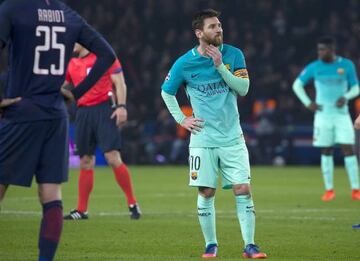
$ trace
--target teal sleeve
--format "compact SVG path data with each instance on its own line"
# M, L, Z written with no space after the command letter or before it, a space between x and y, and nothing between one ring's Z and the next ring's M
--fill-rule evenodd
M350 87L351 86L358 85L358 78L356 72L355 66L353 62L350 61L349 63L349 67L347 71L347 79Z
M178 90L185 81L184 78L182 71L182 65L181 60L177 60L172 67L166 77L165 80L162 85L162 90L169 94L173 95L177 95L176 94Z
M177 123L181 124L182 122L186 117L181 110L175 96L167 93L168 92L163 91L162 90L161 95L170 113L174 118Z
M310 65L306 66L299 76L298 78L299 78L304 85L305 85L311 80L314 78L314 67L311 63Z
M343 96L348 100L352 99L358 96L360 92L360 89L358 84L357 84L353 86L349 89L349 91Z
M310 99L306 93L304 87L304 83L299 79L300 78L296 79L294 83L292 88L296 95L300 100L306 107L310 105L311 104L311 100Z
M234 63L234 73L237 70L241 69L245 69L246 67L245 58L241 50L240 49L236 49Z
M250 83L248 78L244 78L238 77L232 74L226 67L223 63L221 65L216 68L226 83L232 90L236 91L239 95L244 96L246 95L249 89L249 85Z

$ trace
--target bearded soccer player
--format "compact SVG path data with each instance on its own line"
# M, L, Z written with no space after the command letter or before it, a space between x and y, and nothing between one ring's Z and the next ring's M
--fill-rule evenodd
M189 147L190 185L198 188L198 197L197 201L198 217L205 241L205 251L202 258L212 258L217 256L218 244L215 223L215 208L214 204L218 172L222 179L222 188L227 189L232 189L235 196L237 213L245 246L243 256L247 258L266 258L266 254L261 252L254 241L255 227L255 212L250 187L250 170L248 152L240 125L237 104L237 95L245 96L249 88L249 79L242 50L223 43L223 32L219 17L220 13L211 9L200 11L195 15L192 22L193 29L200 44L176 60L162 86L161 94L170 112L178 123L192 133ZM193 116L187 118L180 109L175 95L183 84L193 109Z
M333 150L336 144L340 145L344 158L345 166L352 190L351 197L354 200L360 200L358 162L357 158L354 152L355 136L354 128L347 104L349 100L359 96L359 87L358 80L354 64L348 59L336 55L335 48L335 40L330 37L322 37L317 43L318 59L306 66L306 67L295 81L293 85L293 89L295 93L301 101L307 108L315 113L314 120L313 145L321 149L321 168L326 192L322 197L322 201L330 201L335 198L335 194L333 180L334 167ZM316 92L316 98L313 102L305 92L304 86L312 80L314 81Z
M66 68L71 56L75 42L79 42L97 55L98 59L89 76L74 91L65 93L69 99L78 99L91 88L115 60L114 52L104 39L75 12L58 0L5 0L0 7L0 46L2 50L9 43L9 67L4 98L0 100L0 106L3 110L3 117L0 121L0 200L2 200L9 185L30 186L34 175L38 184L39 198L43 211L38 244L40 261L46 261L53 260L60 239L62 228L62 216L61 183L68 180L68 119L60 89L65 77ZM24 261L30 257L23 257Z
M121 65L118 58L111 67L101 78L82 98L77 101L78 110L76 116L75 127L76 144L77 152L80 156L80 173L78 183L78 204L77 209L73 210L63 218L69 220L88 219L88 201L93 188L94 180L95 150L97 145L102 150L108 163L112 168L117 182L124 192L127 198L131 219L139 219L141 214L139 207L134 196L130 174L126 165L122 161L120 153L121 145L121 136L120 127L127 121L126 98L126 86ZM77 87L92 69L96 60L96 55L90 52L80 44L76 44L74 50L80 57L71 59L68 68L65 81L64 86L71 84ZM110 106L108 93L113 91L113 85L115 88L116 103L113 104L113 108Z

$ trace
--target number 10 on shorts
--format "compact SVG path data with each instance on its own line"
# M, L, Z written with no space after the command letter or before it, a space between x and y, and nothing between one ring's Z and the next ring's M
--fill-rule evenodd
M192 154L189 158L190 171L190 175L192 180L197 180L198 176L198 172L200 168L201 161L199 156L192 156Z
M200 168L201 161L199 156L190 156L189 159L190 170L193 171L198 171Z

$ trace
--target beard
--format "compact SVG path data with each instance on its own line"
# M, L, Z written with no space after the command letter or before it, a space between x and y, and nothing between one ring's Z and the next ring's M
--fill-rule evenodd
M202 40L208 44L210 45L214 45L215 47L219 47L223 42L223 35L222 33L217 35L216 35L212 38L204 34L203 38Z

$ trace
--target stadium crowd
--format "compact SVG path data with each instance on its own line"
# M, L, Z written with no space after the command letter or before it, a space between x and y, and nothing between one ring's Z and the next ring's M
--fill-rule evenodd
M262 150L256 152L251 150L253 162L271 161L275 153L274 148L294 125L310 125L312 121L312 113L302 106L291 90L292 83L305 64L316 58L316 41L321 35L328 34L334 36L338 43L338 53L353 60L357 66L360 60L357 43L360 39L360 2L355 0L336 1L314 0L291 0L269 1L265 0L225 1L196 1L190 0L178 1L156 0L106 0L90 5L84 0L67 2L101 32L105 35L116 51L123 65L128 86L128 107L130 123L124 130L125 145L128 149L124 151L129 163L186 162L186 153L181 153L182 143L186 143L186 138L177 136L176 124L166 110L159 94L161 85L173 61L181 54L192 48L197 43L188 21L196 10L211 7L222 11L222 18L224 30L224 41L240 48L244 51L251 80L249 95L239 101L240 114L245 133L247 129L253 130ZM180 103L184 105L188 104L184 90L180 94Z
M281 0L277 1L259 0L228 1L198 0L171 1L165 0L118 0L88 1L82 0L74 1L66 0L67 4L76 10L104 35L114 48L123 66L128 87L128 103L129 123L123 131L125 142L124 155L129 163L184 162L187 158L181 150L188 137L179 134L175 123L165 108L160 96L160 87L174 59L194 46L196 42L189 22L193 13L200 9L211 7L222 11L222 17L224 32L224 42L238 47L244 51L251 82L249 94L244 98L238 100L241 119L245 132L250 128L258 138L258 142L265 144L259 158L264 158L264 154L273 152L266 152L266 148L274 148L292 125L310 125L312 121L312 113L302 106L291 90L292 83L305 64L316 58L316 41L319 36L326 34L334 36L338 43L338 54L351 59L357 66L360 61L360 55L357 44L360 39L360 2L355 0ZM179 100L182 105L188 104L185 93L181 91ZM359 111L352 104L353 115Z

